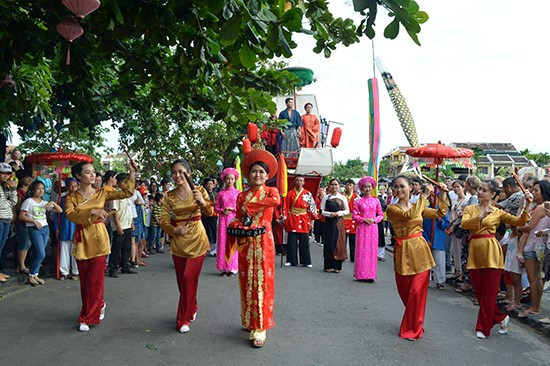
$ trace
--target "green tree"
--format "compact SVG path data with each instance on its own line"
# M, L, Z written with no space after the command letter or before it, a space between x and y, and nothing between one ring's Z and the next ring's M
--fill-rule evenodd
M354 159L350 159L345 162L336 162L334 165L334 171L330 179L336 178L342 183L346 180L353 178L362 178L365 174L365 163L358 157Z
M549 165L550 163L550 154L546 152L536 153L532 153L529 149L525 149L520 151L520 154L524 156L530 160L532 160L539 166L544 167Z

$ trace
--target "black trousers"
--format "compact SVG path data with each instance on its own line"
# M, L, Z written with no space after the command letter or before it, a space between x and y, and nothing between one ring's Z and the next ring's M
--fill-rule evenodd
M291 263L292 266L297 266L298 262L298 258L297 257L299 248L299 254L300 264L305 265L311 265L311 259L309 241L309 237L308 233L302 233L288 232L287 251L287 262Z
M323 230L323 224L325 223L320 220L315 220L314 222L313 229L314 237L316 242L320 243L322 242Z
M356 234L347 234L346 236L348 240L349 245L350 257L350 262L354 263L355 255L356 236Z
M132 228L124 229L122 235L118 234L116 230L113 233L113 243L109 260L109 271L116 271L120 262L123 271L129 270L129 263L131 252L131 246Z
M206 231L210 244L214 244L217 243L217 231L218 217L216 216L202 216L201 220Z

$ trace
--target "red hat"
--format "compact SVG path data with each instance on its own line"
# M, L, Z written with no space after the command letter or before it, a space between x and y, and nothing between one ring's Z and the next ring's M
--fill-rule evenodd
M249 172L252 165L257 162L262 162L266 164L269 170L268 179L272 178L276 175L278 167L277 161L273 154L268 151L264 150L254 150L244 156L243 162L241 170L244 176L248 177Z
M138 191L142 196L146 194L147 192L147 188L143 186L141 186L137 188Z

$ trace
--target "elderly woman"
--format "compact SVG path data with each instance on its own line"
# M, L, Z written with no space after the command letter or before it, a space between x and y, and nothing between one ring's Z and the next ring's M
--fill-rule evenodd
M372 196L373 189L376 185L374 178L368 176L361 179L358 185L364 196L355 202L353 213L353 218L358 224L356 237L354 277L361 282L374 282L376 278L378 255L378 235L384 235L378 232L378 223L382 221L384 215L379 199Z

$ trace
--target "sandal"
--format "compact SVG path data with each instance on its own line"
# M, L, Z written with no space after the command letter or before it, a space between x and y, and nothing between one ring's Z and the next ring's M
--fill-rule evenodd
M257 339L250 340L250 341L253 347L258 348L262 348L265 343L265 341L258 339Z
M513 303L508 305L505 308L506 311L509 312L523 310L523 306L520 304L518 305Z
M436 289L441 290L445 290L445 286L443 284L437 283L436 284Z
M479 306L479 303L477 299L475 297L472 301L472 302L475 306Z
M79 279L79 275L73 275L72 278L73 281L78 281Z
M540 315L541 313L540 311L536 312L529 309L526 309L519 313L518 312L518 317L521 318L525 318L529 316L530 315Z
M454 289L455 292L464 294L468 293L472 291L472 288L469 288L465 289L461 287Z
M336 271L333 269L327 269L325 270L324 271L324 272L329 273L333 273Z
M61 275L59 278L60 281L63 281L67 279L67 276L65 275Z

